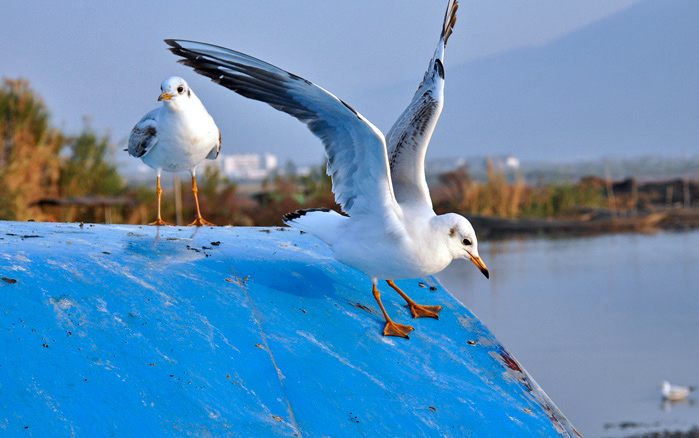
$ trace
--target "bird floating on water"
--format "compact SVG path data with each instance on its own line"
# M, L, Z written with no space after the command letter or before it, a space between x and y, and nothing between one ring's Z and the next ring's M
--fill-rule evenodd
M475 231L467 219L455 213L436 215L433 209L424 172L424 158L429 141L443 106L444 74L443 60L445 47L456 20L457 0L450 0L447 8L437 49L411 103L391 129L386 137L369 121L343 101L307 80L240 52L204 43L180 40L165 40L174 54L184 58L179 61L217 83L245 97L261 101L300 120L322 141L328 159L327 172L331 176L335 199L347 217L325 208L301 210L284 215L287 224L314 235L330 246L335 259L365 273L372 281L373 293L386 321L383 335L407 337L414 327L393 322L383 306L376 282L382 278L406 300L414 318L423 317L437 318L442 306L426 306L417 304L395 285L393 280L417 278L436 273L444 269L455 259L470 259L487 278L490 273L479 255Z
M155 170L157 175L157 198L158 212L156 221L149 225L169 225L161 219L161 199L162 189L160 185L161 171L173 172L190 171L192 179L192 189L196 206L196 218L189 226L214 225L203 219L200 211L196 181L196 166L205 159L213 160L218 157L221 146L221 135L213 119L183 78L174 76L164 80L161 85L161 93L157 100L163 102L162 106L146 114L134 127L129 138L128 152L132 156L139 158L146 164Z
M662 394L665 400L672 401L680 401L685 400L690 393L694 390L694 387L688 386L671 385L668 381L663 381L661 388Z

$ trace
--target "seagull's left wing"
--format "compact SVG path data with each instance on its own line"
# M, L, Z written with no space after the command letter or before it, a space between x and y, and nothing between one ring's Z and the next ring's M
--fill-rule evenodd
M396 198L399 203L417 203L432 206L424 170L424 161L427 148L443 106L444 94L444 70L443 61L446 44L455 24L458 5L457 0L450 0L446 11L439 43L423 79L410 104L393 126L386 137L387 141L391 174Z
M364 214L387 219L395 218L400 210L393 194L384 137L380 131L348 105L330 93L306 80L253 57L226 48L198 42L178 40L165 40L174 54L183 58L181 62L215 82L245 97L261 101L300 120L323 142L328 160L327 170L332 179L335 198L345 212L351 215Z
M222 143L221 140L221 134L219 130L218 135L218 143L212 149L206 157L206 159L213 160L217 158L220 153Z

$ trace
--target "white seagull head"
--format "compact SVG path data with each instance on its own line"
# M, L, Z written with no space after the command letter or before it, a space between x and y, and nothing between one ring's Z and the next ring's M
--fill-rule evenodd
M437 233L445 237L447 246L454 259L464 259L472 261L485 276L489 279L489 272L478 252L478 244L476 234L470 222L464 217L458 214L452 213L436 216L437 222Z
M192 92L185 80L180 77L173 76L164 80L161 85L161 93L157 101L163 101L165 105L176 106L190 99L192 95Z

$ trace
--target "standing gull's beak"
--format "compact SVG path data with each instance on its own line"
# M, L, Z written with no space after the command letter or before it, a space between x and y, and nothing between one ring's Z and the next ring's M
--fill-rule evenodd
M172 98L174 96L165 92L163 92L158 98L157 100L159 101L168 100Z
M483 274L485 277L489 279L489 273L488 269L485 264L480 257L480 256L475 257L468 251L466 252L470 255L470 259L479 269Z

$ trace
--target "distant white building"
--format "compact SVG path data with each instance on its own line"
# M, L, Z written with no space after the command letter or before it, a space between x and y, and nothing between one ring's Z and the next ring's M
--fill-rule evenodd
M519 169L520 167L520 160L517 158L513 156L508 156L505 160L505 167L508 168L515 169Z
M261 180L267 177L278 169L278 159L274 154L237 154L221 156L218 160L220 163L222 173L229 178L239 180Z

